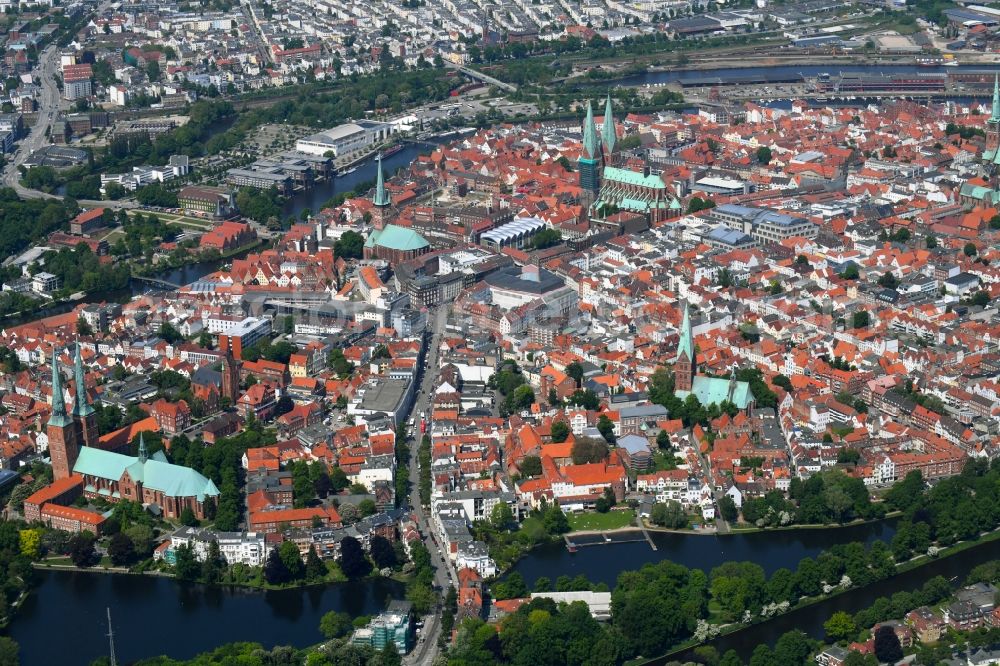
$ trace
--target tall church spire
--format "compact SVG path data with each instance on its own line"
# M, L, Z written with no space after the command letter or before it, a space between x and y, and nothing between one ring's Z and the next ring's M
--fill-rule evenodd
M58 353L56 349L53 349L52 358L52 408L50 417L48 424L54 426L65 427L73 424L72 420L66 411L63 388L62 377L58 365Z
M615 122L613 115L612 101L609 93L606 99L602 132L603 141L606 154L610 154L614 151L617 138Z
M138 459L140 463L146 463L148 459L147 449L144 440L143 433L140 432L139 439Z
M678 345L677 358L680 359L682 354L686 354L688 359L693 361L694 356L691 327L688 303L682 301L683 315L680 331L680 337Z
M381 154L379 154L377 158L377 176L376 191L373 200L373 204L378 207L385 207L389 206L391 202L388 194L385 188L381 159Z
M591 159L598 159L600 155L600 147L592 105L588 99L586 110L587 110L583 131L583 144L585 156Z
M688 305L686 301L682 301L683 315L679 335L678 350L674 365L674 371L675 391L692 391L695 371L695 356Z
M73 415L79 417L85 417L95 412L93 406L89 402L86 389L84 368L83 367L80 345L78 341L75 348L74 361L74 371L75 397L73 409Z
M990 122L995 123L1000 123L1000 75L995 75L995 79L992 103Z

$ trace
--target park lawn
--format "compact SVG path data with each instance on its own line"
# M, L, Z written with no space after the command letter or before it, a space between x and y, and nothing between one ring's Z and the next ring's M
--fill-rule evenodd
M579 513L570 513L567 518L572 531L592 530L606 530L617 529L634 525L636 515L632 509L620 511L613 510L603 514L595 512Z

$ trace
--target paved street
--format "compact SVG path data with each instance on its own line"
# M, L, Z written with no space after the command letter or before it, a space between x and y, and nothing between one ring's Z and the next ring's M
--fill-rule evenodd
M16 151L4 170L3 177L4 185L14 188L22 198L48 198L57 199L58 197L26 188L20 185L18 168L31 153L40 149L48 143L48 133L59 111L59 90L53 77L58 69L59 61L58 48L51 43L42 53L37 71L41 82L41 94L36 123L31 129L29 135L21 140Z
M435 568L435 585L440 587L443 595L451 584L453 574L451 564L445 561L431 536L432 530L429 520L429 506L427 512L421 504L419 494L419 469L418 458L421 435L417 427L411 432L410 457L410 479L411 483L410 502L425 544L429 551ZM429 326L431 332L425 359L425 368L417 397L411 415L419 422L420 414L430 412L430 399L438 376L439 364L438 360L440 343L448 315L447 308L440 308L430 314ZM421 638L414 649L405 659L406 664L431 664L438 652L437 642L441 629L441 609L439 605L425 620L425 625L421 632Z

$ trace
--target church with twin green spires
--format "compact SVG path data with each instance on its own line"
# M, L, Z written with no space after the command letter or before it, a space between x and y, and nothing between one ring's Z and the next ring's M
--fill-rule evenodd
M620 167L622 160L612 102L609 94L605 102L602 129L598 132L591 102L587 102L583 131L583 149L577 164L583 203L589 207L591 218L605 218L618 212L636 213L644 217L650 225L670 218L680 216L682 212L680 201L672 194L660 175L652 173L648 166L642 172Z
M52 405L46 431L54 479L80 484L83 496L113 503L123 500L130 500L147 506L156 506L165 517L177 520L185 509L190 509L199 520L207 518L206 511L216 503L220 493L214 482L193 469L170 463L161 450L149 456L141 433L138 456L130 456L101 448L97 436L96 413L88 398L79 343L74 354L75 398L72 412L67 412L58 355L54 349L52 357Z

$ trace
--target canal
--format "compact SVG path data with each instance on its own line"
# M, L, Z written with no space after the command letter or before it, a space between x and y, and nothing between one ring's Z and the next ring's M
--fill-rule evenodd
M20 644L20 662L27 665L58 664L66 666L83 666L108 653L106 607L111 609L118 663L126 663L163 654L183 660L228 642L247 641L258 642L269 648L278 645L308 646L324 639L318 629L321 616L331 610L348 613L353 617L376 614L385 608L387 600L404 597L404 584L382 578L317 587L264 592L237 588L231 589L180 583L167 578L66 571L40 571L41 581L11 622L6 632Z
M149 291L150 287L141 281L131 280L128 287L120 290L88 294L82 301L65 301L52 305L46 306L23 315L0 318L0 322L5 326L16 326L42 318L62 314L68 312L81 303L118 302L126 302L132 297ZM232 261L232 257L226 260L217 260L194 263L179 267L156 272L149 276L175 284L186 285L218 270L224 264Z
M879 597L890 597L898 591L912 591L920 588L929 579L940 575L951 582L956 587L962 585L973 568L988 561L1000 558L1000 542L992 540L946 558L930 561L925 565L871 585L848 592L800 609L708 642L722 654L729 650L735 650L744 661L748 660L755 647L763 642L772 646L783 634L793 630L801 630L814 638L822 640L824 636L823 623L834 613L842 611L852 614L872 605ZM692 656L691 651L669 658L664 657L647 662L648 666L659 666L671 660L683 660Z
M884 521L843 527L764 531L723 535L697 535L680 533L650 532L658 550L654 552L646 540L579 547L575 553L569 553L562 540L538 547L516 563L512 571L520 572L531 589L539 577L547 577L553 581L561 575L573 577L582 574L594 583L603 582L613 589L620 572L642 568L645 563L669 560L690 568L701 568L707 573L714 567L728 561L752 561L762 566L768 575L783 567L793 570L804 557L813 557L835 545L857 541L870 544L876 540L890 542L895 532L895 518Z
M372 158L357 166L355 171L337 176L335 178L320 182L312 189L297 193L288 199L283 206L282 212L285 217L291 216L297 219L303 210L307 208L314 212L320 211L324 203L339 193L351 191L360 184L367 182L375 182L377 171L376 159ZM436 146L432 143L408 143L404 144L402 150L384 159L383 164L384 173L388 176L398 169L407 167L421 154L429 154Z

